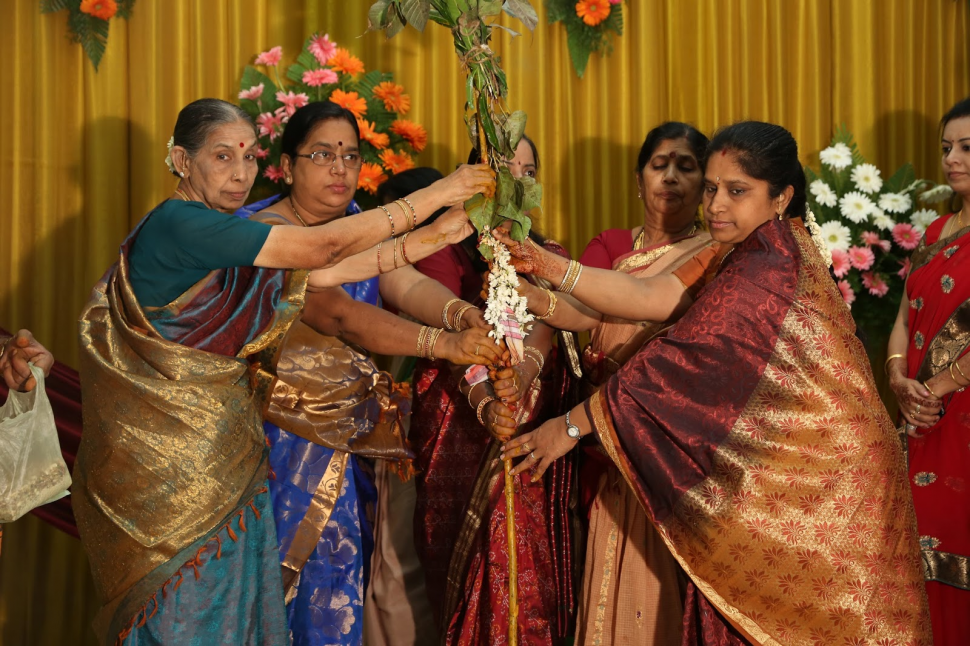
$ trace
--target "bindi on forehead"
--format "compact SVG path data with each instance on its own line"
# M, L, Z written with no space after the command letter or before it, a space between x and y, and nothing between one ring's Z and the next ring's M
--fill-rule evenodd
M338 141L338 146L343 146L343 142L342 141Z
M244 148L245 147L245 143L244 142L240 142L239 145L240 148Z
M668 156L672 159L676 159L678 155L679 154L675 151L671 151Z

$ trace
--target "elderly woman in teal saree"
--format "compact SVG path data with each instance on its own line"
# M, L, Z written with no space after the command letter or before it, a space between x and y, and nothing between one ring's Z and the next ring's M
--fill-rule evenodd
M235 105L205 98L184 108L176 125L171 161L181 181L174 197L160 204L137 226L122 247L120 261L107 272L82 314L80 323L84 433L75 468L74 506L80 533L104 605L94 624L101 643L276 644L288 642L275 529L267 488L266 446L261 426L279 344L302 310L307 285L328 287L326 276L283 268L320 269L368 249L386 236L388 218L398 231L406 230L406 218L375 211L312 229L252 222L231 215L246 200L256 172L254 126ZM488 170L465 167L436 188L411 196L418 223L441 206L461 203L490 182Z

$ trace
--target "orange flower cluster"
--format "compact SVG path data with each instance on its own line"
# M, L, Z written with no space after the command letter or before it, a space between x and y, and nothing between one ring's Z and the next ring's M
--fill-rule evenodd
M117 3L113 0L83 0L80 5L80 11L99 19L104 20L108 20L116 14L117 10Z
M577 15L581 18L586 25L595 26L601 23L609 17L611 10L609 0L580 0L575 7Z
M373 91L374 97L384 102L385 108L389 111L398 113L402 115L406 114L410 108L410 97L404 93L404 87L392 82L382 82L375 87Z
M366 100L359 96L358 92L346 92L340 89L335 89L330 96L330 101L350 111L360 121L367 112L367 107Z
M391 174L396 174L414 168L415 164L413 158L405 152L396 152L392 149L386 149L380 154L380 158L383 165Z
M349 51L343 48L337 48L336 53L331 57L327 63L329 67L338 72L345 73L352 76L363 73L365 69L364 65L360 59L350 54Z
M358 176L358 189L362 189L372 194L376 194L378 188L387 178L380 165L366 162L362 164L360 172Z
M369 143L379 150L385 149L389 144L389 135L385 133L378 133L375 128L374 124L365 120L359 119L357 121L360 131L360 139Z
M428 138L425 129L419 124L404 120L395 120L390 127L391 132L402 137L419 153L426 147Z

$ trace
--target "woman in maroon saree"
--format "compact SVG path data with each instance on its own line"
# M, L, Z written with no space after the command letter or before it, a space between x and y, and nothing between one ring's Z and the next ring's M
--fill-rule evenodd
M594 433L636 494L669 549L691 579L685 606L683 644L797 643L842 644L929 644L929 618L919 567L915 522L901 448L874 384L865 351L854 333L854 324L814 240L798 218L805 214L805 184L794 138L781 126L745 121L720 131L711 143L705 177L705 215L715 241L734 245L716 274L666 336L647 343L592 397L569 413L581 436ZM562 418L507 443L502 455L526 457L515 469L541 475L548 463L575 445ZM576 286L574 296L596 310L610 309L610 296L629 283L622 274L585 269ZM661 314L683 307L675 276L648 280L611 309L620 310L630 301L644 300ZM553 281L565 275L565 264L517 245L513 250L525 268Z
M967 490L967 465L970 460L970 400L963 389L970 384L970 361L965 354L970 342L970 274L967 269L970 256L970 216L962 210L931 223L912 258L912 268L889 344L887 372L907 426L909 458L908 474L917 516L923 569L936 644L965 643L970 637L970 503ZM950 184L966 205L970 195L970 151L965 139L970 138L970 99L959 102L942 120L943 166Z

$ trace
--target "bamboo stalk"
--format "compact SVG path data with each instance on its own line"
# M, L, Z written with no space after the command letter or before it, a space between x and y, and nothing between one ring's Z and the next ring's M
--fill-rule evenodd
M518 575L516 530L515 526L514 479L511 473L511 460L507 458L503 460L505 480L506 524L507 528L509 567L509 605L508 614L509 618L508 633L510 646L516 646L518 642L517 634L519 609L518 604L518 590L517 579Z

